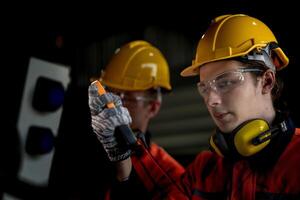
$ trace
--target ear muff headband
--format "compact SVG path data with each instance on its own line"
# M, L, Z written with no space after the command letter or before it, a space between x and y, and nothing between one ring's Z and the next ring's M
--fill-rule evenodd
M210 141L208 142L210 142L210 146L219 156L224 157L221 151L217 146L214 141L214 137L212 137L214 136L210 137Z

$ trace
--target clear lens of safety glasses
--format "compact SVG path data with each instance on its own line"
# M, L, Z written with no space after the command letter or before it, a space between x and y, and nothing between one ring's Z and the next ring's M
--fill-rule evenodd
M131 102L146 101L150 101L154 99L148 97L142 96L136 96L132 94L130 94L131 92L118 91L118 90L107 87L106 90L108 92L110 92L114 94L119 96L123 103Z
M127 93L120 93L117 95L119 95L123 103L126 102L131 102L146 101L152 101L153 99L145 97L146 96L129 96L125 94Z
M254 69L248 68L250 69L244 68L242 68L232 71L225 72L217 76L215 79L207 81L202 81L196 84L199 92L202 97L206 97L209 93L210 89L214 91L219 94L223 94L228 92L242 84L243 80L244 82L244 77L243 73L248 72L262 72L262 70L260 69Z

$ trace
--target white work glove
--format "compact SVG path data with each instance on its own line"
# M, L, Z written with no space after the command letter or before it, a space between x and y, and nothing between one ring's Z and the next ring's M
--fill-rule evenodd
M124 146L118 141L114 134L115 128L121 125L126 125L130 124L132 120L128 111L122 104L120 97L111 93L107 93L99 96L97 87L94 83L89 86L89 105L91 113L91 123L94 133L96 133L97 137L103 146L109 157L110 161L120 161L125 159L129 157L131 152L128 147ZM115 104L115 108L107 108L106 105L112 102Z

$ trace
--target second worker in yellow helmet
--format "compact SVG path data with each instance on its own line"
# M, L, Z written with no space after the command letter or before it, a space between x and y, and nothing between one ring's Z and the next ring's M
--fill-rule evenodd
M171 177L175 180L184 172L184 168L159 146L151 141L151 136L148 127L149 123L158 113L160 109L162 101L162 94L171 90L169 67L165 58L161 52L149 42L140 40L130 42L117 49L102 73L99 81L104 85L108 93L118 95L123 105L129 112L132 120L130 126L138 138L148 150L151 154L153 159L158 163L160 168ZM131 161L133 165L133 169L130 176L127 181L123 180L122 172L116 174L118 181L112 186L108 195L110 199L149 199L158 188L150 182L140 182L140 177L150 172L140 166L139 157L133 153L131 155ZM117 154L111 139L107 140L103 139L102 133L97 135L106 150L111 161L129 162L127 161L129 154L126 150L121 156ZM119 120L111 120L107 118L96 115L92 116L92 123L94 130L103 129L114 126L114 122ZM94 108L98 106L90 102L90 108ZM107 127L101 127L107 123ZM113 134L112 130L109 134Z

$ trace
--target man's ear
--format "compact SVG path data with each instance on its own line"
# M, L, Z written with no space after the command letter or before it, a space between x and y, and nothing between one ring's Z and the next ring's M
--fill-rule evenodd
M272 90L276 82L275 72L271 70L267 70L264 74L262 78L262 93L264 94L271 93Z
M152 118L156 116L160 110L161 106L161 101L155 100L153 102L152 100L149 104L149 108L148 106L149 110L149 117Z

